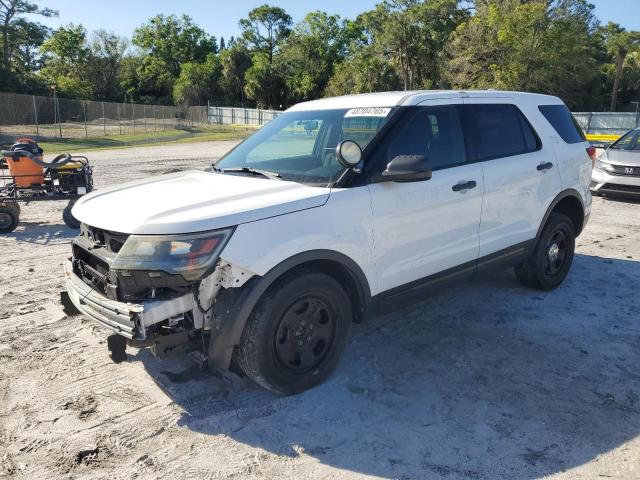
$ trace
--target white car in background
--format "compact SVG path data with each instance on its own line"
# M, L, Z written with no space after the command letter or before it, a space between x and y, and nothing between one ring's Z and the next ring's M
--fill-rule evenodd
M593 172L591 186L592 192L599 195L604 194L640 196L640 129L634 129L624 135L605 150L596 162Z
M590 182L593 151L562 100L550 96L512 92L419 91L372 94L318 100L296 105L244 141L215 164L210 172L190 171L157 177L96 191L77 201L72 214L83 223L65 268L68 298L77 309L115 333L108 345L120 360L126 345L149 346L158 355L192 346L201 350L212 369L224 373L232 362L257 383L277 393L294 394L320 383L333 371L348 340L352 323L414 301L423 301L429 288L448 282L456 283L482 269L514 267L517 276L526 286L551 291L562 283L571 268L576 238L584 228L591 210Z

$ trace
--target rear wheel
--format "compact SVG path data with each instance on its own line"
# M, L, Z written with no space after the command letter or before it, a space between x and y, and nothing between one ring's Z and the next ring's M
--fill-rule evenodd
M567 216L553 213L550 217L542 232L534 250L529 258L519 266L515 267L515 273L518 279L525 285L531 288L547 291L557 288L565 279L570 269L574 255L575 245L575 229L573 223Z
M352 310L348 296L339 283L331 277L321 273L307 271L287 276L272 286L257 304L247 322L236 356L237 363L247 376L262 386L274 392L288 395L298 393L317 385L327 378L335 368L348 339L352 322Z
M75 203L75 200L70 200L66 207L64 208L63 213L63 221L69 228L74 229L80 229L80 222L74 217L72 213L72 209Z
M19 223L20 209L19 205L16 203L4 203L0 205L0 233L9 233L14 231L17 227Z

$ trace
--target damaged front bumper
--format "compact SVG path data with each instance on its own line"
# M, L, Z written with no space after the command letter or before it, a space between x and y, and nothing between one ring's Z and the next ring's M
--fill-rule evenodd
M66 288L71 301L78 310L88 317L114 332L131 340L143 341L147 339L147 331L148 327L193 310L194 306L192 293L168 300L153 300L136 303L128 303L112 300L103 295L85 283L74 273L72 262L68 260L65 265Z

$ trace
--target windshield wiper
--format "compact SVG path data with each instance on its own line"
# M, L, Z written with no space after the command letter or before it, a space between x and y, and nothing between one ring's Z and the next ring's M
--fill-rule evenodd
M278 173L265 170L257 169L250 167L241 167L237 168L233 168L219 169L223 173L246 173L258 176L261 176L268 179L280 179L283 177Z

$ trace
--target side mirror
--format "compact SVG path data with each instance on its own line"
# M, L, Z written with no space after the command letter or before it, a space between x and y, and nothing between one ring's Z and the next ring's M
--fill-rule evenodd
M427 157L423 155L399 155L392 159L388 164L386 169L382 174L382 179L397 182L411 182L427 180L431 179L432 175L432 170Z
M343 167L351 169L355 168L362 160L362 150L357 142L350 140L345 140L336 147L336 155L339 162Z

